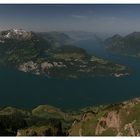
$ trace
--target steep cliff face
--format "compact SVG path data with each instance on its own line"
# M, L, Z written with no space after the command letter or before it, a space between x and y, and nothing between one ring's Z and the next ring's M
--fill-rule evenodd
M89 114L90 113L86 113L83 115L87 117L82 117L81 120L74 122L69 131L69 135L77 135L90 136L88 135L97 136L120 136L139 136L140 134L140 99L138 98L135 99L121 103L122 104L111 105L102 109L97 113L93 115Z
M120 117L118 112L116 111L112 111L110 112L109 112L99 119L99 120L96 127L95 131L95 135L99 135L103 133L105 131L110 128L112 129L116 129L117 132L119 132L120 125L121 121L120 123Z

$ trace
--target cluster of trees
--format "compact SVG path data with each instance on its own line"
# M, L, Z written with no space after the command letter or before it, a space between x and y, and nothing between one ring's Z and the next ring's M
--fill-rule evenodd
M0 115L0 135L3 136L9 136L16 135L18 129L21 128L27 127L27 124L23 117L21 115L13 114L11 115Z
M17 111L12 114L4 115L0 115L0 136L16 136L18 131L18 130L22 130L23 134L23 135L32 136L38 136L36 135L43 136L60 136L65 135L65 134L62 129L62 124L61 120L57 119L45 118L41 118L34 116L31 114L27 116Z

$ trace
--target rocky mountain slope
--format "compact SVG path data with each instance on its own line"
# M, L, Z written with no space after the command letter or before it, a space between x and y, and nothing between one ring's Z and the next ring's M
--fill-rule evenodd
M33 37L33 33L32 32L28 32L22 29L10 29L12 30L8 30L0 32L0 37L1 41L3 41L7 39L11 39L22 40L28 40L32 38Z
M140 32L134 32L132 33L127 35L123 37L123 36L118 35L114 35L114 36L109 38L105 40L105 42L107 49L114 52L123 54L133 56L139 57L140 55Z
M124 75L128 75L128 70L125 66L117 64L115 64L109 61L93 56L89 55L85 50L72 45L68 45L66 40L69 40L69 37L67 35L60 33L52 33L45 34L30 32L25 31L21 29L11 29L13 30L2 31L0 34L0 64L3 65L13 67L21 71L26 72L30 72L37 75L43 75L48 77L59 78L66 78L64 79L72 78L91 77L97 75L114 75L118 77ZM64 42L62 41L65 40ZM58 44L60 45L55 45Z
M80 121L78 121L72 125L71 129L69 130L69 134L72 135L81 135L86 136L90 135L114 136L139 136L140 134L140 124L139 126L140 120L140 114L139 110L140 106L140 99L138 98L134 99L129 101L123 102L119 104L107 106L99 111L97 112L93 112L85 113Z
M139 136L140 134L140 98L136 98L131 100L116 104L107 105L94 107L88 107L77 110L72 110L62 111L61 109L48 105L41 105L31 110L27 110L19 109L11 107L4 107L0 108L0 135L3 136L13 135L22 136Z

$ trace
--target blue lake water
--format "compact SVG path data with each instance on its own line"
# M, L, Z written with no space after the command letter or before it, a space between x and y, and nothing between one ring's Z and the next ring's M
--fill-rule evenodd
M117 103L121 101L140 96L140 59L131 57L114 54L105 51L102 45L96 44L90 40L88 41L78 42L77 45L87 49L89 52L101 57L106 58L120 64L125 64L130 67L131 71L132 72L130 76L120 78L110 77L97 77L85 79L71 80L64 80L48 79L45 77L36 76L28 73L24 73L14 70L7 68L0 68L0 106L13 106L25 108L31 108L41 104L48 104L56 106L62 108L79 108L91 105L96 105L113 103Z

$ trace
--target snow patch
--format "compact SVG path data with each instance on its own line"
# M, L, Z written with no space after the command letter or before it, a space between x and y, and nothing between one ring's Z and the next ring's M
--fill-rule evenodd
M11 34L10 36L10 32L6 35L5 36L6 38L10 38Z

